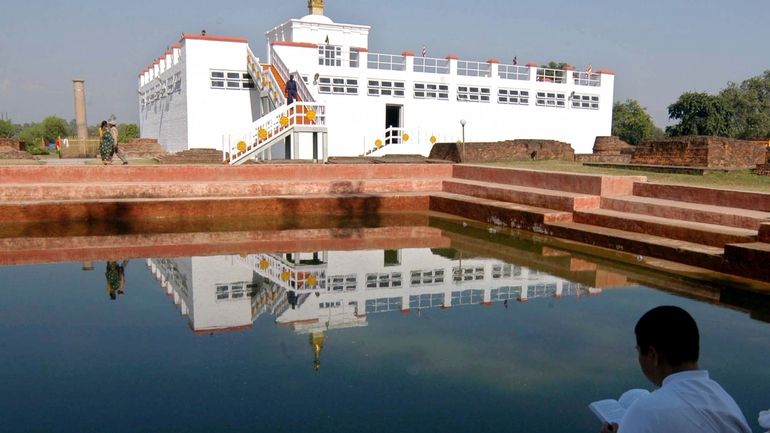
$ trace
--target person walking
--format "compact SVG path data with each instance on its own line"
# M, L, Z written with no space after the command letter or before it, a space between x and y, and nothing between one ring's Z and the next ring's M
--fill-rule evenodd
M113 114L108 120L109 128L111 134L114 142L113 149L114 152L122 162L124 166L127 165L128 161L126 156L122 148L118 142L119 135L118 134L118 130L116 122L116 118Z
M287 105L291 105L294 101L298 99L298 95L297 84L293 77L293 74L290 74L289 79L286 84L285 89L287 101Z
M108 165L112 164L114 141L107 121L102 121L100 128L100 136L101 134L99 150L102 162L104 165Z

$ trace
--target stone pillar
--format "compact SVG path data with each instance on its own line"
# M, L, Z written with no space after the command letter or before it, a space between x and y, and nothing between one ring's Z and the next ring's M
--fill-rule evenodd
M77 130L77 136L79 140L84 140L88 138L88 134L86 112L86 103L84 85L84 80L75 79L77 80L73 80L74 99L75 109L75 115Z

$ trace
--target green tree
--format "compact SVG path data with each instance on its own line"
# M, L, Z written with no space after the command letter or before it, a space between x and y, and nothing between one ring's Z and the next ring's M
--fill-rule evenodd
M9 120L0 119L0 138L10 138L14 136L16 131L16 127L12 124L13 123Z
M732 115L730 119L731 131L731 136L743 139L763 139L770 138L770 69L762 75L745 80L739 85L735 83L729 83L727 88L721 91L719 95L731 110Z
M118 126L118 135L120 143L125 143L133 139L139 138L139 127L135 124L122 124Z
M559 62L551 61L549 63L541 65L540 67L542 68L557 69L561 70L564 66L568 66L568 63L563 62Z
M54 116L47 116L41 123L44 133L44 137L47 143L55 141L58 137L68 137L71 133L69 125L64 119Z
M730 122L733 114L731 109L721 97L697 92L684 92L677 101L668 107L669 119L679 120L678 124L666 128L666 132L669 136L700 135L729 136L731 131Z
M656 127L651 117L644 108L635 100L627 100L623 102L616 101L613 106L612 135L617 136L621 139L630 144L637 145L642 141L663 135L663 131Z
M24 145L28 152L35 154L47 154L45 147L41 145L41 138L45 139L45 131L42 123L35 123L31 124L25 124L19 135L19 139Z

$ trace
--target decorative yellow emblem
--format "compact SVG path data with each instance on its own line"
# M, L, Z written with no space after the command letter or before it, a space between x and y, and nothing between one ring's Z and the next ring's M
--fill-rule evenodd
M265 270L268 268L269 264L268 260L266 259L262 259L261 261L260 259L259 265L260 269Z
M375 144L375 145L377 148L381 148L383 144L381 140L380 139L376 139Z
M258 133L258 135L259 139L264 140L267 138L267 130L263 128L259 128Z
M289 118L287 116L283 115L282 115L279 120L280 125L284 127L288 126L289 122Z
M403 133L402 138L402 140L406 142L407 141L408 141L410 137L408 133Z
M241 140L237 144L237 149L241 152L245 151L247 147L247 146L246 142Z
M435 135L432 135L430 138L430 142L431 144L435 144L437 141L437 139Z
M307 283L312 286L315 286L317 282L317 278L313 275L310 275L307 279Z
M315 121L316 117L316 113L314 110L310 109L305 114L306 119L311 122Z
M289 271L283 271L281 274L281 280L284 281L288 281L290 276L290 275Z

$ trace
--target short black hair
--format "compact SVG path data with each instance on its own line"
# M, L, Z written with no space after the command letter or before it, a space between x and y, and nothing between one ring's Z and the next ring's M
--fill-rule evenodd
M687 362L697 362L699 357L699 333L696 322L689 313L680 307L672 306L660 306L650 310L641 317L637 323L634 330L639 349L642 354L646 354L649 348L653 347L664 356L670 365L677 366Z

